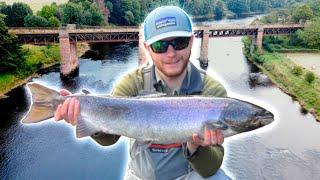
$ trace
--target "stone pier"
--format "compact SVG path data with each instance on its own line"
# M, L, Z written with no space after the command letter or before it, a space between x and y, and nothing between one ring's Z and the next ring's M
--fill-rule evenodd
M261 27L259 27L258 30L257 39L256 40L259 52L260 51L262 51L262 43L264 31L265 30Z
M148 64L148 63L151 58L144 46L144 35L143 26L140 26L139 31L139 47L138 52L139 66L143 66Z
M74 77L78 75L79 71L78 59L77 54L77 48L76 43L70 43L69 36L69 35L66 29L61 29L59 32L60 55L61 56L60 73L61 78Z
M206 27L203 31L202 43L201 44L201 49L199 61L200 61L200 66L204 68L208 66L208 52L209 36L209 29L207 28Z

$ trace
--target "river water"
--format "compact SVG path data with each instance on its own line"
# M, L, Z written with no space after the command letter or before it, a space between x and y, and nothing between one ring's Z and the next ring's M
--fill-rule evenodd
M226 154L222 167L233 179L251 179L255 180L266 179L317 179L320 174L320 145L319 141L320 133L320 126L312 115L303 113L299 104L272 84L267 76L263 74L243 56L241 38L231 38L209 39L209 66L207 72L217 78L226 88L230 97L234 97L255 103L269 110L275 114L275 122L268 126L258 130L227 138L224 143ZM119 179L123 179L128 159L128 147L126 138L121 138L117 144L110 147L100 147L89 138L79 140L75 138L74 128L63 122L56 122L52 120L34 125L21 125L20 120L27 113L30 103L30 96L24 85L9 93L9 98L0 100L0 179ZM107 49L105 54L100 55L100 60L95 60L79 58L80 69L79 76L67 83L60 80L58 69L45 72L38 78L31 80L58 90L64 88L76 93L84 88L94 93L109 93L117 80L122 75L138 66L138 49L135 43L115 44ZM250 23L253 18L246 18L239 20L226 20L205 22L209 24L229 25L234 24L240 25ZM200 54L200 40L196 39L192 50L191 61L198 65L197 59Z

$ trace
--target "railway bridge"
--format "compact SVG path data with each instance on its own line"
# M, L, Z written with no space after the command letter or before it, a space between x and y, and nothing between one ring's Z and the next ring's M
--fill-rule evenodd
M81 42L122 42L139 41L139 65L145 64L147 60L143 45L144 38L143 33L143 28L138 26L120 26L115 27L109 26L86 26L80 27L73 25L69 25L65 27L53 28L29 28L23 27L13 28L9 28L9 32L17 35L20 43L25 44L43 44L60 43L60 53L62 60L60 67L60 73L63 78L78 72L78 58L77 54L76 43ZM201 47L201 51L199 59L201 65L206 66L208 63L208 52L209 48L208 46L209 38L235 37L240 36L249 36L253 37L253 43L257 44L258 49L262 50L262 40L263 36L274 35L290 35L295 33L298 29L302 29L305 27L300 24L273 24L271 25L237 26L194 26L193 29L195 38L202 38Z

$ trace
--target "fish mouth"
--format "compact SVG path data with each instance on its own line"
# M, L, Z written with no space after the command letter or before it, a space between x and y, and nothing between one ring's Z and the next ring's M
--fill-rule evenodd
M274 120L274 115L270 112L266 110L264 110L264 111L258 114L257 114L254 116L254 120L250 123L250 127L253 129L256 129L267 125L273 122Z
M263 111L265 112L261 114L257 116L256 115L257 121L256 123L258 123L259 127L262 127L267 125L273 122L274 120L274 116L271 112L267 111Z

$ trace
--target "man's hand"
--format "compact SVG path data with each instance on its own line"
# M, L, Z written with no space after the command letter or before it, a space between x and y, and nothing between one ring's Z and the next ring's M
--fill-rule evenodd
M63 119L68 123L69 123L74 126L75 125L77 124L77 120L79 116L80 112L80 105L78 100L75 99L77 98L72 97L74 98L67 98L65 102L63 104L59 104L59 105L56 110L54 117L55 121L59 121ZM60 93L62 96L66 96L72 93L66 90L61 90Z
M219 144L220 145L224 142L224 138L221 130L210 130L206 128L205 127L204 134L204 139L201 139L199 135L197 134L193 134L193 141L191 142L187 142L187 147L189 151L190 154L192 154L196 151L199 146L206 147L211 145L215 145Z

